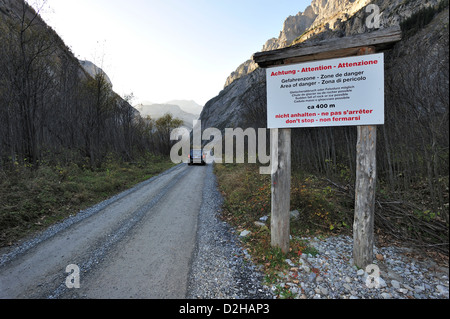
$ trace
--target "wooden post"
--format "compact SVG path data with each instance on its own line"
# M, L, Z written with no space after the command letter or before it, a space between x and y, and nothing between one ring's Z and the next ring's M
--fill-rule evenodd
M291 129L281 128L283 129L271 129L272 136L278 135L278 139L274 139L271 146L272 168L271 181L272 179L271 196L271 243L272 247L280 247L283 253L289 253L290 223L290 195L291 173Z
M383 29L372 32L347 37L325 40L317 42L307 42L280 49L254 53L253 59L259 67L266 68L274 66L338 58L375 53L375 48L379 51L384 51L402 39L402 32L399 26ZM354 233L354 247L353 252L354 264L362 268L371 263L373 259L373 245L374 237L373 233L375 198L376 166L376 126L360 126L358 129L356 186L355 205L355 215L353 227ZM286 253L289 249L289 241L290 179L286 178L285 173L290 171L290 162L285 159L290 157L290 132L279 129L278 143L273 143L271 151L272 162L272 246L280 246ZM282 139L288 134L289 141Z
M376 126L357 126L357 133L356 177L355 194L355 206L353 230L353 263L357 266L364 269L368 265L372 263L373 259L374 231L375 190L376 186ZM374 47L365 47L358 50L358 55L362 55L375 53Z

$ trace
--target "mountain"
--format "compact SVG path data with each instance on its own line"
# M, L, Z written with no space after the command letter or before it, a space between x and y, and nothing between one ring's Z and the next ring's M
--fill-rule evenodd
M142 135L139 114L131 105L112 90L111 82L99 67L88 61L79 61L55 31L47 25L36 10L23 0L0 0L0 166L8 160L8 153L13 162L17 159L37 166L40 162L53 161L76 161L81 162L88 158L91 167L98 167L109 152L114 153L129 161L138 149L142 150L149 146L146 140L134 138ZM106 76L94 78L99 72ZM70 156L61 156L70 152Z
M113 85L110 79L104 71L99 67L93 63L89 61L85 60L80 60L79 62L80 64L83 68L91 77L96 78L94 77L98 74L103 74L105 79L111 86Z
M181 109L186 112L189 113L199 116L200 115L203 108L204 107L191 100L172 100L167 102L164 104L176 105L180 106Z
M169 104L155 104L147 105L141 104L134 107L140 112L141 117L145 118L145 117L149 116L153 119L157 119L160 118L166 114L169 113L174 117L182 120L184 124L183 126L189 129L192 129L194 121L198 119L200 113L194 114L184 111L179 105Z
M222 130L226 128L241 127L245 127L252 126L251 120L247 119L248 111L252 104L260 105L265 103L260 99L265 97L265 70L258 68L256 70L232 82L215 97L207 102L200 116L202 128L214 127ZM259 98L259 102L254 100Z
M183 126L189 129L189 130L193 128L193 124L199 117L203 108L202 106L191 100L172 100L162 104L153 103L149 102L144 102L136 106L135 106L143 118L149 116L153 119L157 119L163 116L168 113L172 114L173 117L183 120L184 125Z
M272 50L286 47L307 41L311 42L363 33L372 31L365 22L369 14L364 9L370 3L375 4L380 9L380 29L398 25L417 18L416 16L425 10L435 11L443 7L447 7L443 14L448 16L448 0L432 0L426 1L412 0L408 1L398 0L391 1L379 0L374 1L364 0L313 0L305 10L287 18L284 23L278 38L271 38L262 46L262 51ZM264 113L265 93L265 71L261 69L250 59L241 64L226 80L223 90L215 97L206 103L200 116L203 127L214 127L221 128L248 125L252 120L243 115L250 106L249 99L259 99L262 104L260 113ZM427 31L415 38L409 37L397 44L396 48L404 54L402 48L413 46L417 43L425 43L429 48L417 53L416 59L436 64L436 60L428 52L441 52L447 45L443 42L426 40L443 32L448 34L448 24L443 26L435 22L435 28ZM385 53L389 57L394 50ZM391 63L395 66L395 60Z
M330 37L349 35L357 33L363 33L369 31L363 21L368 15L364 10L367 5L371 4L375 4L380 8L381 16L380 27L386 27L400 24L400 22L410 17L421 9L438 5L438 0L421 1L413 0L409 1L397 0L392 1L348 0L313 0L309 6L305 10L287 18L284 22L283 27L278 38L272 38L266 41L261 51L268 51L286 47L296 43L299 43L329 31L337 31ZM232 72L225 82L225 88L235 80L254 71L258 66L250 59L238 66L236 70ZM357 23L350 26L356 18L354 17L359 17Z
M378 239L400 241L420 251L435 249L448 257L448 235L449 215L448 211L449 141L449 15L448 0L376 0L369 3L375 5L365 8L369 1L314 0L305 12L287 19L278 38L267 40L262 49L267 50L293 45L299 48L307 44L311 48L318 42L371 32L377 29L400 25L403 39L384 51L384 104L385 122L376 128L376 156L377 200L374 225ZM352 197L356 180L358 129L354 126L295 128L291 130L291 169L306 175L312 174L336 181L339 188ZM228 79L222 91L206 103L200 117L203 130L210 128L267 128L266 70L258 67L250 60L237 68ZM416 212L425 212L436 211L437 218L416 219ZM369 18L374 12L379 9L376 23ZM432 229L448 229L438 233ZM316 16L310 27L304 29L311 21ZM388 203L400 203L394 207Z
M302 12L300 12L293 16L290 16L284 21L283 28L280 33L278 38L272 38L266 41L262 48L262 51L269 51L285 47L289 45L307 30L317 25L322 21L326 21L327 18L334 19L338 17L344 16L370 2L366 0L347 1L345 0L335 0L331 1L325 0L313 0L311 4ZM258 66L250 59L240 65L235 71L230 74L225 83L225 87L232 83L235 80L245 75L254 71Z

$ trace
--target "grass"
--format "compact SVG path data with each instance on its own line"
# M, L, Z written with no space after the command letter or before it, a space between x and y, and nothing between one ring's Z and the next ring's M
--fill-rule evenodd
M239 231L246 229L252 232L242 240L243 244L252 257L253 261L263 267L266 277L266 282L270 284L275 283L282 273L289 270L289 265L285 259L297 260L301 254L309 254L314 255L318 252L309 245L307 240L301 239L311 236L327 236L345 233L350 234L353 215L353 203L339 194L324 181L315 176L296 171L292 172L291 189L291 210L299 210L299 218L290 221L290 233L292 237L290 244L289 252L285 254L278 248L272 247L270 242L271 176L259 174L259 167L255 164L215 164L215 173L218 179L219 188L224 198L224 206L222 218ZM288 289L280 287L275 290L281 298L291 298ZM254 224L263 216L269 216L264 226Z
M350 233L349 227L353 219L353 201L337 193L335 189L330 186L329 182L311 174L306 174L299 171L293 171L291 179L291 210L299 210L299 218L291 221L291 235L304 236L323 234L331 234ZM236 226L245 229L255 227L254 222L261 217L270 215L271 207L271 180L270 175L260 175L256 164L215 164L215 170L221 192L225 196L224 211L224 219Z
M42 166L35 170L24 167L18 167L12 172L0 172L0 247L11 245L16 241L44 229L61 220L127 189L166 170L174 165L169 159L157 157L151 155L132 163L120 162L110 158L100 169L92 170L73 164L65 167L53 166Z
M242 239L242 244L252 256L253 262L262 266L266 276L266 282L270 284L283 281L281 277L289 271L289 265L286 260L298 261L299 255L309 253L313 255L317 253L304 238L333 236L342 234L352 236L352 227L354 215L354 199L344 185L348 182L348 169L342 167L340 174L334 182L345 183L338 187L325 178L293 169L291 175L291 188L290 211L297 210L299 217L290 219L290 233L292 237L288 254L284 254L278 249L271 246L270 222L271 204L271 176L259 174L259 166L255 164L215 164L215 172L224 200L222 218L239 231L249 230L250 234ZM448 251L445 251L445 237L448 233L448 226L439 212L429 208L431 201L427 201L426 188L412 189L398 201L389 199L394 195L380 182L377 196L380 200L377 205L384 205L378 212L375 228L379 245L390 244L415 247L417 257L429 256L441 265L448 265ZM281 298L290 298L288 287L280 287L275 290ZM422 246L414 246L418 235L422 241L426 239L430 246L423 246L427 249L418 250ZM422 203L413 211L409 211L417 205L407 205L409 199ZM264 226L254 223L264 216L269 216ZM424 236L430 236L429 229L439 229L431 240ZM448 204L448 187L442 195ZM401 231L401 238L398 233L392 234L392 230ZM441 231L443 225L447 227L447 231Z

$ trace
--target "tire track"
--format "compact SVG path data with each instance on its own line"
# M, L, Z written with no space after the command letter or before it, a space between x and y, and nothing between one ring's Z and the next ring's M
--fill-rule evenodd
M76 264L80 266L80 270L85 273L95 268L103 259L142 219L189 171L184 165L178 165L170 169L96 205L51 227L39 235L27 241L12 251L0 257L0 298L58 298L66 291L65 280L65 267L69 264Z
M85 273L90 271L100 264L109 251L127 234L131 231L136 224L140 222L145 215L189 172L186 169L175 176L153 199L143 206L142 206L131 215L127 220L123 222L113 231L111 235L106 235L100 244L98 244L97 248L90 252L87 259L73 263L79 266L81 272ZM46 298L50 299L54 299L58 298L68 290L64 281Z

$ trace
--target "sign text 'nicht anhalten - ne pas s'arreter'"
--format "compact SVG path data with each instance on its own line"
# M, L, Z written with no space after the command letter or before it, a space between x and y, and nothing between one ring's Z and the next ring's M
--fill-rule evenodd
M379 125L384 124L384 54L375 54L335 59L274 67L266 69L267 87L267 106L268 128L283 128L364 125Z

